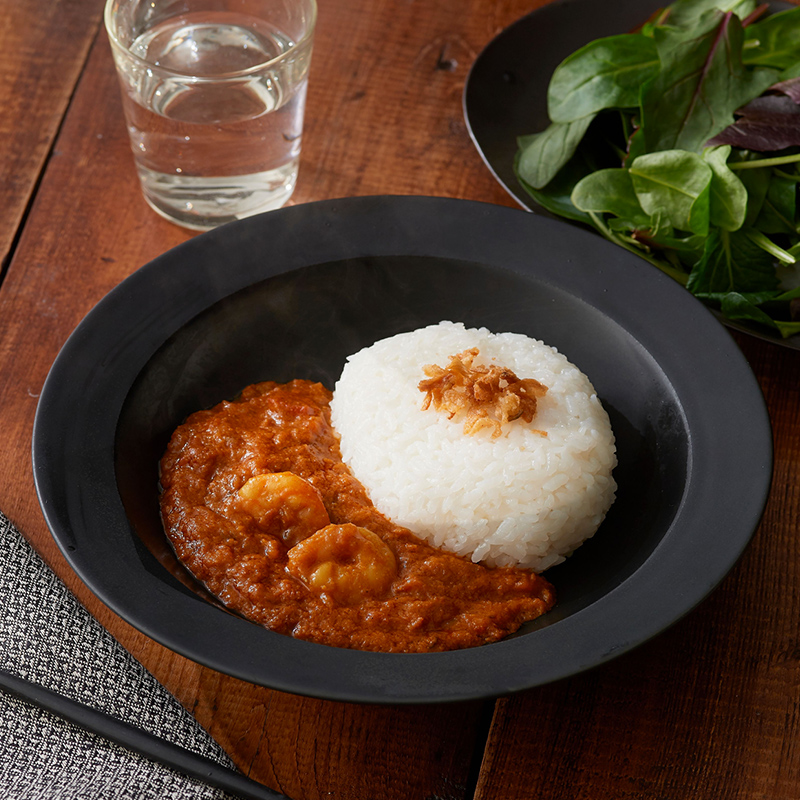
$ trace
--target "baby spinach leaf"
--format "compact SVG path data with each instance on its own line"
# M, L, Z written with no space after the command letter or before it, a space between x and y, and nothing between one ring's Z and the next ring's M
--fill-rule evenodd
M554 122L571 122L607 108L618 107L633 107L638 105L640 86L658 73L659 60L654 41L640 34L624 34L595 40L567 57L555 70L549 84L547 97L549 118Z
M679 237L662 232L656 232L653 236L644 231L641 240L650 245L676 254L680 262L690 269L703 255L705 243L705 237L698 235L691 235L687 237Z
M795 334L800 333L800 321L790 321L771 316L763 309L774 300L786 299L775 297L762 298L760 294L733 292L718 296L721 311L728 318L745 322L751 322L777 329L784 338Z
M793 289L788 290L780 295L776 300L785 300L800 299L800 286Z
M720 309L724 315L730 319L747 322L752 322L778 329L777 323L765 312L758 307L751 297L739 292L730 292L721 296Z
M528 184L519 172L520 153L518 152L514 164L514 171L520 184L536 203L556 215L575 221L592 225L589 215L577 209L570 200L572 189L580 178L592 171L593 167L588 165L579 152L574 156L545 187L538 189Z
M744 63L785 69L794 65L800 60L800 7L774 14L752 25L747 27L747 45L744 52Z
M609 216L606 220L606 227L612 232L626 235L630 235L637 239L639 231L644 230L648 230L650 226L649 220L645 217L633 219L633 218L614 216Z
M625 223L625 220L609 219L607 227L611 230L620 230L626 232L630 239L636 242L642 248L651 253L654 260L660 258L669 262L672 266L681 270L683 274L681 281L685 285L689 273L694 265L702 256L706 237L697 235L680 236L668 225L664 226L658 224L657 217L653 217L655 224L649 228L632 225L630 221L622 228L617 228L617 223Z
M706 12L717 9L723 12L734 12L742 21L756 10L756 0L678 0L669 6L669 13L667 17L667 24L682 27L689 27L695 25Z
M647 153L644 141L645 143L644 131L640 128L630 137L628 145L628 152L622 164L626 166L633 162L638 157Z
M571 159L595 115L590 115L581 119L568 123L553 123L541 133L523 137L519 142L521 150L517 168L519 176L529 185L536 189L540 189L548 184L564 165Z
M738 176L748 192L748 196L745 225L753 225L761 212L773 172L768 168L750 169L740 171Z
M648 152L675 149L699 152L711 138L733 123L735 111L760 94L776 79L778 72L768 69L746 70L741 59L743 32L739 19L731 14L712 11L702 17L697 26L689 30L665 27L655 29L655 40L662 66L659 74L642 88L642 116L646 144Z
M713 229L707 239L703 255L690 274L687 286L694 294L723 293L732 291L753 292L775 289L778 283L775 271L773 258L748 237L745 229L733 232Z
M709 148L703 152L703 158L711 168L713 173L710 188L710 223L729 231L737 230L743 225L746 213L748 197L747 190L742 182L727 166L727 160L731 151L731 146Z
M788 320L772 315L773 308L776 304L788 302L795 293L786 293L780 294L776 291L755 293L745 292L736 292L701 294L697 295L700 299L718 306L726 318L749 323L755 323L775 329L784 337L800 333L800 321Z
M640 204L646 213L652 215L661 211L674 227L702 235L708 234L710 203L710 186L713 173L711 167L697 154L678 149L641 155L632 162L630 170L633 186Z
M760 213L755 224L756 228L766 234L778 234L785 233L797 235L800 231L796 220L797 198L797 188L795 180L773 176L769 184L768 190Z
M610 213L630 221L637 227L650 225L650 217L643 211L633 187L630 175L625 168L599 170L588 175L579 181L572 192L571 201L580 210L590 212Z

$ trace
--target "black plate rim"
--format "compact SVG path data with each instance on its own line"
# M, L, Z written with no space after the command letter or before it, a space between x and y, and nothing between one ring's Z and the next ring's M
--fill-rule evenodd
M494 51L502 52L504 57L519 57L523 52L516 43L517 32L535 21L545 20L547 24L558 24L560 19L570 22L581 18L583 9L591 5L597 5L598 0L555 0L528 13L501 31L483 47L469 69L462 93L462 111L468 134L482 160L496 181L518 205L532 213L555 218L553 214L537 204L516 181L506 180L499 171L500 165L488 152L483 138L478 132L478 117L474 112L471 96L475 91L476 78L486 71L486 63L491 60ZM720 312L712 310L717 319L731 329L778 346L800 350L800 333L784 338L756 325L728 319ZM619 32L639 23L651 12L665 5L657 0L648 0L637 17L627 16L628 7L622 7L618 4L603 5L603 13L612 20L614 14L621 14ZM790 8L789 4L772 0L771 5L779 10ZM523 58L535 58L536 48L525 48ZM509 131L509 137L536 131ZM577 222L571 223L599 235L594 230ZM587 34L585 44L595 37ZM554 15L558 18L554 21L548 18ZM570 53L568 49L563 54L565 58ZM648 263L642 259L644 266Z
M381 196L325 201L294 206L231 224L191 239L139 269L102 299L75 329L56 359L41 392L34 427L32 446L35 484L44 516L61 551L81 579L109 607L146 635L188 658L235 677L283 691L341 701L405 704L458 701L504 695L572 675L612 659L665 630L701 602L729 572L747 545L763 513L771 481L772 445L770 425L760 388L735 342L698 301L657 271L638 271L629 253L566 224L505 207L448 198ZM118 587L109 576L138 568L130 552L107 552L103 562L80 548L80 529L89 510L111 525L128 526L120 500L111 492L96 510L81 505L89 489L70 487L70 478L53 470L59 446L65 449L63 419L71 419L78 428L91 402L65 394L66 380L81 384L98 378L98 364L109 358L126 359L134 345L144 364L164 338L213 302L258 279L288 271L325 253L330 261L360 255L421 254L490 261L499 236L507 247L520 250L520 262L530 263L524 242L541 235L554 237L560 247L585 248L605 264L598 278L584 282L591 301L618 303L624 298L605 292L605 285L624 278L636 298L657 287L659 303L647 302L623 324L658 355L658 362L676 384L687 383L680 371L687 356L717 382L736 387L740 402L718 410L705 408L701 397L685 397L698 426L691 430L695 445L724 425L748 425L738 451L720 465L710 452L693 451L687 482L691 483L672 528L644 565L621 585L588 608L533 634L466 651L417 655L370 653L326 647L263 631L253 638L253 625L215 608L187 590L174 589L144 569ZM136 329L120 328L120 322L155 280L167 280L174 287L191 285L194 254L201 248L229 252L228 243L250 237L269 241L290 222L315 239L305 254L291 253L279 264L265 264L256 276L238 271L232 259L217 283L197 287L177 304L171 296ZM77 443L84 451L71 457L83 466L81 480L109 483L102 466L113 463L107 433L114 430L126 389L119 391L105 420L84 419L85 429L97 430L97 439ZM722 490L732 470L745 471L751 491L734 510L714 509L726 519L714 518L701 495L696 477L715 464L719 472L710 481ZM723 524L722 552L709 559L702 534L690 541L679 529L688 520L695 527ZM443 225L464 233L463 253L438 253L436 244ZM642 601L674 587L676 579L684 589L674 606ZM574 264L565 263L557 273L545 269L545 277L555 282L573 280ZM603 646L597 645L597 611L609 634ZM668 330L670 344L653 334L652 321ZM692 342L695 349L685 357L679 351ZM142 364L127 363L127 369L138 374Z

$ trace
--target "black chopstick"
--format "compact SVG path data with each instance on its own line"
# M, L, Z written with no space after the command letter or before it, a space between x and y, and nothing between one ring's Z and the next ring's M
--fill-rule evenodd
M61 695L47 688L0 669L0 687L17 696L32 703L89 731L104 737L145 757L183 774L199 780L248 800L289 800L285 796L237 772L103 712Z

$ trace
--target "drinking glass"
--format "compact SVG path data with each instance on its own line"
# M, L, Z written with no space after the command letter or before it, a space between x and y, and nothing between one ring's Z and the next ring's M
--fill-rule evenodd
M307 84L317 10L315 0L107 0L104 18L122 90L123 105L135 162L145 199L159 214L185 227L201 230L282 206L292 195L297 179Z

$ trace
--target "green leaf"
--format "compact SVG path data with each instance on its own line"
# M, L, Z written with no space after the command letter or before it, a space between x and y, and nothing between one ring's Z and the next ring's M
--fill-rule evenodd
M562 123L572 122L606 108L638 106L640 89L643 83L657 74L659 67L659 60L653 40L640 34L623 34L595 40L568 56L555 70L549 84L547 97L549 118L554 122Z
M776 326L784 339L796 334L800 334L800 321L796 322L786 322L779 320L775 320L775 326Z
M771 179L771 169L765 168L763 169L750 169L740 171L738 176L748 192L748 196L745 225L753 225L761 212Z
M746 228L745 233L751 241L767 253L774 259L783 264L792 265L796 263L797 259L770 239L763 233L755 228Z
M752 302L744 295L738 292L731 292L724 295L721 300L720 309L724 315L730 319L748 322L753 322L770 327L774 328L778 327L775 321L765 312Z
M779 82L788 81L800 77L800 59L782 72L779 74Z
M520 184L536 203L557 216L591 225L591 220L588 214L580 211L571 203L570 196L575 183L592 169L585 162L579 153L575 155L544 188L538 189L527 183L521 175L518 168L520 153L518 153L514 165L514 172Z
M514 170L520 184L537 203L555 214L564 216L570 219L593 224L589 216L572 205L570 198L574 186L584 177L593 172L620 163L617 148L612 142L621 136L620 115L615 112L599 114L587 133L579 144L574 154L547 185L540 188L534 187L526 181L519 168L523 150L518 151L514 163ZM520 138L520 145L524 149L536 136Z
M782 317L789 316L788 302L800 296L800 290L780 294L776 291L754 292L732 292L701 294L696 295L705 302L718 306L726 318L748 323L754 323L778 330L781 335L785 337L800 333L800 321L792 321Z
M655 40L662 66L659 74L642 88L642 118L648 152L677 149L700 152L707 141L733 123L735 111L763 92L778 76L778 71L760 68L749 70L744 67L741 58L743 35L741 24L737 17L714 11L703 16L697 27L689 30L661 26L655 30Z
M750 64L785 69L795 67L800 59L800 7L774 14L746 28L746 43L743 56L746 64Z
M794 299L800 299L800 287L799 287L783 292L774 298L777 302L787 302Z
M759 307L779 305L785 303L794 298L800 296L800 292L793 290L790 292L782 292L778 289L756 292L739 292L739 294L752 304ZM710 301L719 305L730 292L722 292L720 293L697 293L697 296L704 300Z
M628 153L626 158L623 163L627 165L631 164L636 158L647 153L645 145L645 138L643 129L639 128L634 132L629 141L628 146Z
M519 176L530 186L536 189L540 189L547 185L565 164L571 159L595 115L590 115L570 123L553 123L541 133L530 135L520 140L521 148L517 168Z
M609 213L630 220L639 226L649 225L650 217L643 210L635 193L630 175L626 169L605 169L591 173L578 182L571 195L571 202L581 211Z
M766 234L779 234L783 233L798 234L798 226L796 221L796 209L797 189L795 180L772 176L760 213L754 226Z
M736 14L740 19L744 19L756 9L756 0L677 0L669 6L669 13L666 24L682 27L689 27L695 25L704 14L715 9L724 12L730 11Z
M671 150L643 155L634 160L630 168L630 174L637 197L644 211L651 216L659 212L663 213L670 224L679 229L703 235L707 234L709 225L710 187L713 173L711 168L699 155L679 150Z
M657 231L652 234L646 230L644 240L659 249L674 251L678 256L681 262L692 267L703 255L705 243L705 236L691 235L687 237L678 237L667 231Z
M713 229L707 239L703 255L691 272L687 286L694 294L723 293L732 291L745 292L756 292L775 289L778 283L773 258L749 238L744 230L729 232L717 229Z
M760 296L747 293L731 292L717 297L723 315L730 319L750 323L754 323L776 329L785 338L800 333L800 321L788 321L772 315L766 310L760 307L778 298L769 298L762 300Z
M635 198L638 209L635 219L627 217L611 217L606 220L608 227L614 231L647 231L648 236L673 236L673 228L667 221L663 219L661 213L651 216L646 216L638 203L638 198Z
M728 167L726 163L731 151L730 145L705 149L702 156L713 172L710 189L710 223L729 231L737 230L743 225L746 213L748 196L747 190L741 180Z

